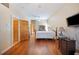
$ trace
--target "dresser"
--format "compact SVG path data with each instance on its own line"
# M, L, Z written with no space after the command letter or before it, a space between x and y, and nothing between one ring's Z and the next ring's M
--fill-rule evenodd
M57 39L57 47L63 55L74 55L75 51L76 44L75 40L62 39Z

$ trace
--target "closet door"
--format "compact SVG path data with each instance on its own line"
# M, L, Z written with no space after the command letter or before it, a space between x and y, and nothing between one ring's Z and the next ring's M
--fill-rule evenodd
M20 20L20 41L27 40L28 40L28 21L22 20Z
M17 18L13 18L13 44L17 43L18 41L18 19Z

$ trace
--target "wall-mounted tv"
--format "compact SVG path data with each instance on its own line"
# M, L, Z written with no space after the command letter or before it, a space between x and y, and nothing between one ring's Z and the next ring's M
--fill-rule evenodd
M67 25L70 26L75 25L73 26L79 25L79 13L77 14L76 14L67 18Z

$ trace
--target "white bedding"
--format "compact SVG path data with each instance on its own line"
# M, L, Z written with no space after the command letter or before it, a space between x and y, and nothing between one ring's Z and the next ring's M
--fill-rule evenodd
M47 38L51 39L55 37L55 33L52 31L36 31L36 38Z

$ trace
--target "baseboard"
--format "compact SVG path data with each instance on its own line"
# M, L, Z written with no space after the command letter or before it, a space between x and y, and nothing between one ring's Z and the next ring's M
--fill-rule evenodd
M0 54L1 55L10 49L14 46L20 42L18 42L14 44L3 50Z

